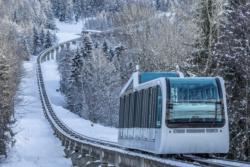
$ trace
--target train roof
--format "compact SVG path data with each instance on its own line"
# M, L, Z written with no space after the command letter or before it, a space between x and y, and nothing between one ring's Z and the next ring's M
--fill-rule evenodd
M139 83L144 83L158 78L163 77L167 78L168 77L179 77L181 76L179 72L141 72L139 75Z
M138 72L134 72L130 78L122 89L120 93L120 95L121 95L128 91L133 90L133 89L141 84L143 84L159 78L179 77L184 77L183 73L179 72L180 71L174 72L142 72L136 71Z

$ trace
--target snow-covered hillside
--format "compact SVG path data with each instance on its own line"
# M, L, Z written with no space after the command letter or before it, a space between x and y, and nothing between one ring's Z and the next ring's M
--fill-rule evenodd
M56 91L59 87L59 82L60 80L56 62L53 60L49 61L42 64L42 70L44 75L44 79L48 95L52 104L52 106L58 117L67 125L75 131L86 136L110 141L117 142L118 136L118 129L109 127L105 127L101 125L97 124L94 124L89 121L84 119L64 108L65 104L64 99L60 92Z
M71 161L65 158L64 152L59 140L53 135L53 132L48 122L44 116L40 100L39 93L36 81L36 57L33 57L30 61L26 61L23 65L24 69L24 74L22 78L16 98L17 98L17 102L15 105L15 117L17 121L14 126L13 130L16 134L14 137L15 143L13 147L10 151L8 157L4 162L0 164L1 167L63 167L71 166Z

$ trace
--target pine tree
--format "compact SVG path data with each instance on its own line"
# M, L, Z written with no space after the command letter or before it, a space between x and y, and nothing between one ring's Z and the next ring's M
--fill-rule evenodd
M216 1L210 0L202 0L198 2L199 4L196 13L196 23L199 28L200 28L201 34L200 34L196 44L196 50L191 57L189 61L190 64L192 64L192 66L188 65L190 70L194 73L202 75L206 75L210 72L209 70L212 65L210 60L212 53L211 55L211 50L212 44L214 40L217 36L218 31L217 30L217 24L216 19L218 14L218 10L217 6Z
M53 12L57 19L58 17L59 19L59 9L60 11L59 4L60 0L51 0L52 6L52 8Z
M45 38L44 45L45 48L48 48L52 46L52 36L50 32L51 31L47 31Z
M1 50L0 53L0 155L6 155L6 141L7 141L5 133L6 132L8 128L7 126L9 122L11 114L10 108L10 104L9 100L11 99L10 86L9 79L10 81L10 67L8 62L6 56L1 53Z
M65 0L60 0L58 3L58 15L59 21L63 21L61 22L65 21L66 17L66 13L67 9L66 2Z
M90 59L91 57L92 52L93 48L93 44L89 35L90 34L84 33L82 35L82 41L83 41L82 43L81 52L83 56L84 57Z
M70 94L68 97L68 102L71 107L71 108L74 112L79 114L81 112L82 108L82 101L80 97L75 95L80 92L83 92L83 80L82 75L83 63L83 59L81 53L77 50L74 55L71 62L71 68L70 85Z
M103 42L102 50L104 54L106 57L107 59L108 57L108 45L106 41Z
M39 35L40 43L40 44L42 47L45 46L45 36L44 29L42 29Z
M73 13L74 15L73 10L73 6L72 1L68 1L66 2L66 6L65 11L66 9L65 14L65 21L68 22L72 22L73 18Z
M161 3L160 0L155 0L155 6L158 11L161 7Z
M215 44L213 46L212 51L213 49L212 63L216 65L214 69L211 69L213 75L217 75L221 76L225 79L226 83L226 87L228 98L228 106L229 116L231 145L230 143L231 150L231 158L235 158L245 160L250 159L250 150L249 127L250 121L249 117L250 109L250 96L249 98L250 90L250 82L249 84L250 77L249 73L250 53L249 40L250 42L250 12L250 3L246 3L245 1L239 1L231 0L225 7L224 15L225 19L221 21L221 23L219 31L220 33Z
M75 17L75 21L78 22L78 21L81 17L81 0L73 0L73 8Z
M36 28L33 28L33 33L32 46L33 46L32 49L33 51L32 52L34 55L38 53L40 51L40 47L41 45L38 32Z
M53 9L53 2L56 0L52 0L50 1L41 1L41 5L46 16L45 27L48 29L52 29L53 31L56 27L54 20Z
M108 60L111 62L114 56L114 52L112 48L110 48L109 51L109 56Z

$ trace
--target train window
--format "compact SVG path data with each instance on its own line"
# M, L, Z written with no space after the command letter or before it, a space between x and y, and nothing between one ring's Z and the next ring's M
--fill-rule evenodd
M136 92L135 97L136 101L135 105L136 103L136 109L135 114L136 112L135 116L136 114L135 121L135 127L139 127L139 108L140 110L139 105L139 101L140 103L139 96L139 92Z
M142 112L143 98L143 93L144 93L142 89L139 93L139 107L138 116L139 114L138 124L139 126L137 127L142 127L142 119L143 121L142 116Z
M145 126L145 122L146 112L145 114L146 108L146 94L147 94L146 90L141 91L143 92L142 108L142 116L141 127L144 128Z
M174 79L170 78L170 97L169 102L172 106L169 106L169 114L168 118L169 127L220 127L224 125L224 118L223 105L221 102L223 97L219 95L223 93L220 88L220 83L217 83L216 79L212 78L184 78Z
M129 96L130 98L128 99L130 99L129 114L129 123L128 128L132 128L133 126L134 112L134 95L132 92Z
M124 128L128 128L129 116L129 101L130 103L129 99L129 95L126 95L125 98L125 105L124 120Z
M149 118L149 103L150 93L149 89L146 89L145 92L145 100L144 115L144 128L148 128L149 126L148 124L149 120L148 122Z
M148 115L147 128L151 128L152 118L152 113L153 115L152 110L153 112L152 108L153 98L152 100L153 95L152 97L153 93L152 90L154 89L150 88L149 89L148 93L149 91L149 96L148 100L149 98L148 103Z
M124 113L124 97L121 97L120 99L120 103L119 118L119 128L123 128L124 126L122 125L124 125L123 121L124 123L124 115L123 117Z
M157 115L156 127L159 128L161 127L162 111L162 94L160 86L157 86L157 113L156 117Z
M136 127L136 123L137 113L137 102L138 98L137 100L138 96L137 98L138 94L137 92L134 92L134 97L133 95L134 99L134 106L133 104L134 108L133 118L133 122L132 126L133 128Z
M150 99L151 103L151 108L150 106L151 110L151 114L150 117L151 115L150 124L150 128L155 128L156 126L156 113L157 109L156 111L157 103L157 95L156 97L157 93L157 87L153 87L151 90L151 101Z

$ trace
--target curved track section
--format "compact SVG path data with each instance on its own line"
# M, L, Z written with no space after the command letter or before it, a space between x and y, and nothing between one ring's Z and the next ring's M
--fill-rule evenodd
M71 158L74 166L119 166L142 167L146 167L185 166L185 167L192 166L222 166L224 165L214 162L206 161L206 162L198 160L194 158L184 158L180 160L174 159L160 158L159 156L141 152L128 150L116 143L97 139L88 137L82 134L77 133L61 121L57 116L54 111L49 98L46 92L41 65L42 63L51 59L55 59L59 50L65 47L70 47L70 45L75 45L80 42L81 38L77 38L66 42L61 43L44 51L38 56L37 61L37 79L41 101L42 103L44 113L54 131L55 135L62 141L62 145L65 146L65 152L67 156Z

